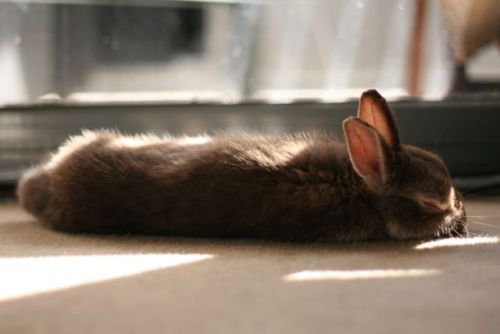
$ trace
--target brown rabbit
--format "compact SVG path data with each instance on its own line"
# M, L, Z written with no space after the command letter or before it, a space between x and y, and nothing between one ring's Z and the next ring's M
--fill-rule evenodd
M395 120L385 100L373 89L361 95L358 117L349 117L343 124L347 145L326 136L309 135L276 137L220 134L212 137L176 138L146 136L127 137L110 131L86 132L64 144L48 163L27 172L18 183L18 195L24 208L52 228L73 232L162 234L176 236L203 237L259 238L288 241L354 241L389 238L402 239L428 237L461 236L466 235L466 220L462 200L451 184L449 173L438 156L415 147L401 144Z

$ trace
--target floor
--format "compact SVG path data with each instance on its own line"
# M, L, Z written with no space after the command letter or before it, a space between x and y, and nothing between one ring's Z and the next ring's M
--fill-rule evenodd
M466 202L473 236L467 239L453 239L428 242L390 242L343 245L294 245L247 241L226 241L114 236L105 237L65 235L44 229L12 203L0 205L0 333L179 333L471 333L500 333L500 195L469 197Z

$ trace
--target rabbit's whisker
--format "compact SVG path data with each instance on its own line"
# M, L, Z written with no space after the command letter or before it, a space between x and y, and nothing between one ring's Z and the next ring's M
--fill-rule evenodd
M491 227L498 228L500 229L500 226L493 225L480 222L477 222L471 221L468 223L473 224L487 226Z

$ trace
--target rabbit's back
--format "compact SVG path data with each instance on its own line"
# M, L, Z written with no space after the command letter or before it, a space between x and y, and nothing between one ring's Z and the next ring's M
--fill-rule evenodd
M83 135L94 139L76 140L85 143L69 152L62 149L63 159L56 154L50 167L51 208L45 222L53 227L67 231L164 234L200 237L248 237L299 240L320 239L333 233L344 238L351 238L345 220L355 220L360 211L370 211L368 200L361 209L358 205L345 206L346 202L359 203L352 198L362 196L359 180L350 167L345 147L333 139L325 136L295 136L281 137L220 135L213 137L181 138L129 137L107 132L92 132ZM346 231L332 231L332 224Z

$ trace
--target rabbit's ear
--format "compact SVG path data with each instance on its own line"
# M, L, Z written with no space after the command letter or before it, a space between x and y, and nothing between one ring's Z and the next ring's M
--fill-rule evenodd
M376 191L381 190L384 185L392 173L392 169L390 163L392 159L390 158L393 153L380 135L377 130L367 123L355 117L350 117L343 122L343 127L346 139L349 156L352 164L355 170L365 181L372 189Z
M375 128L391 148L396 150L400 148L400 141L395 119L386 101L377 91L372 89L364 92L361 96L359 103L357 116Z

